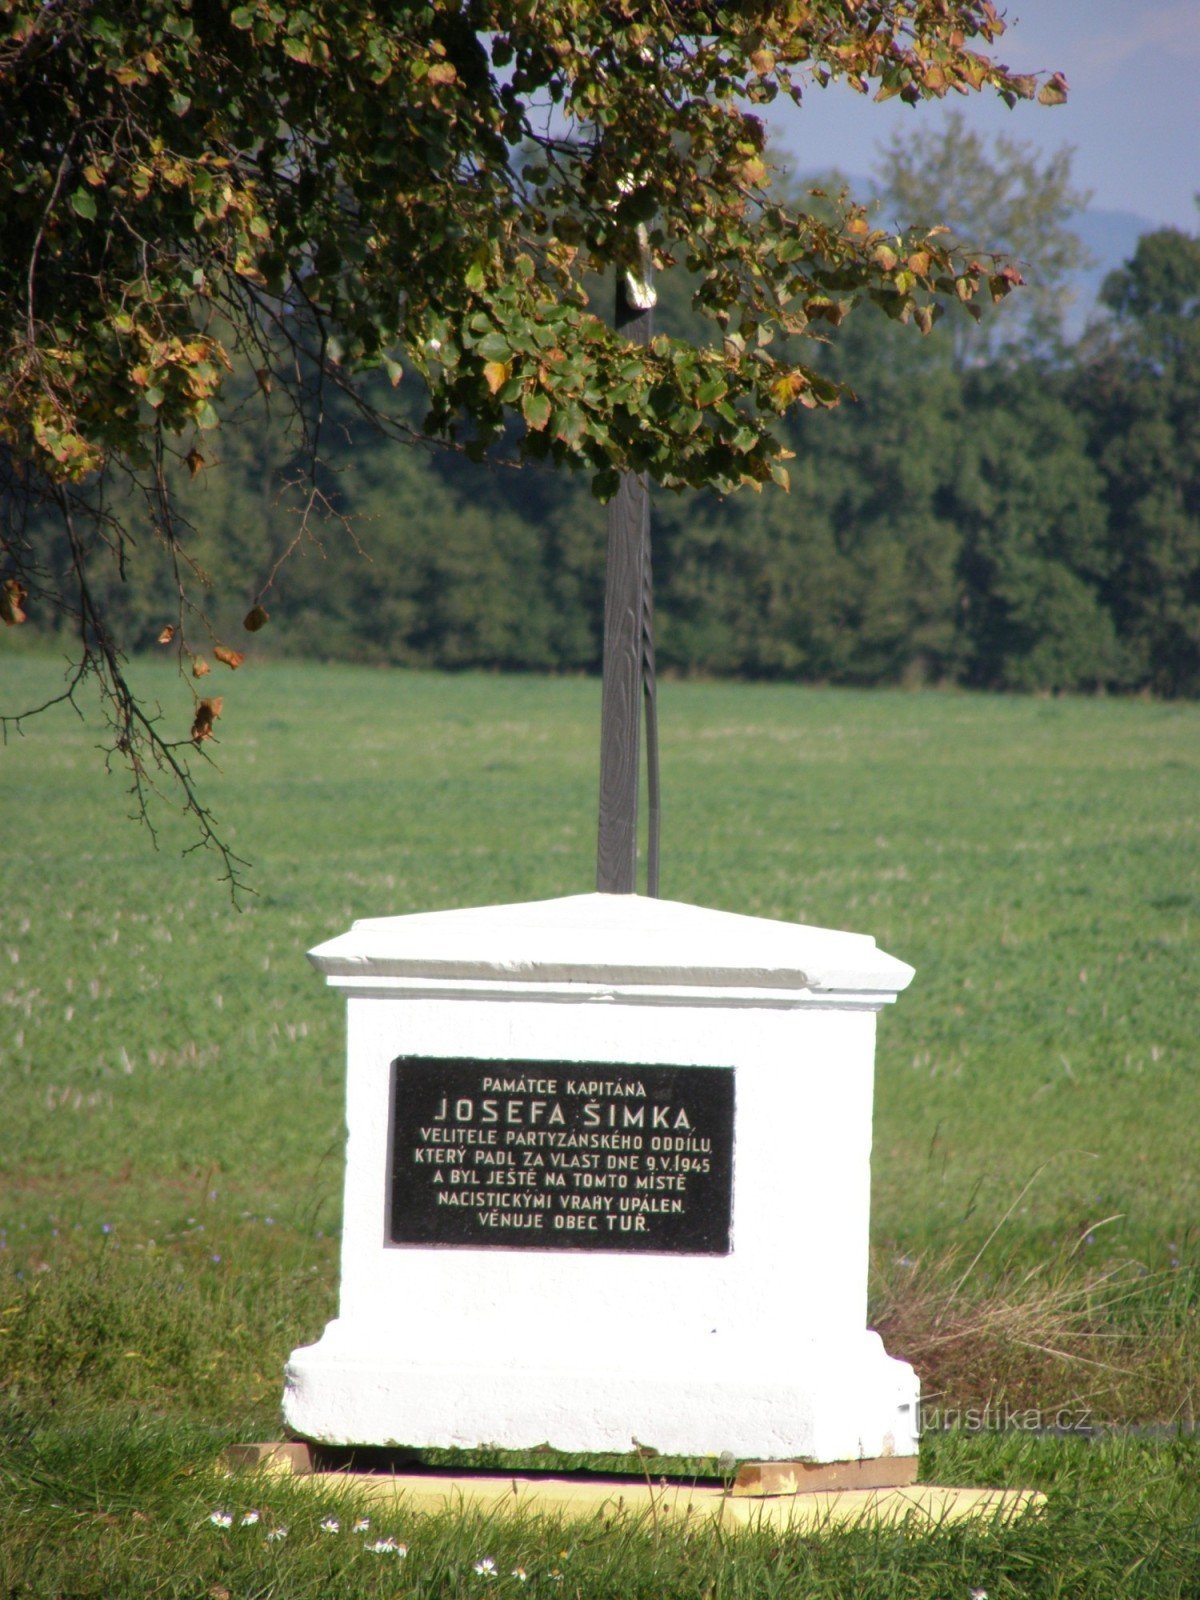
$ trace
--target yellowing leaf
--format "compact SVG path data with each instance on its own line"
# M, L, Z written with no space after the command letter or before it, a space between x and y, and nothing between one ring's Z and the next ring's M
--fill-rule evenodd
M214 648L213 653L217 660L228 666L232 670L236 670L244 663L245 657L243 653L219 645Z
M209 674L211 670L210 664L202 657L198 656L193 658L191 670L194 678L199 679Z
M427 76L427 82L436 85L445 85L457 81L457 75L456 70L452 63L445 61L441 61L434 64L429 70Z
M484 366L483 373L485 379L492 394L496 394L501 387L508 381L511 371L511 364L506 362L490 361Z
M157 636L157 642L161 645L167 645L171 643L175 635L175 627L171 624L166 624Z
M1038 95L1038 99L1040 103L1047 106L1061 104L1066 101L1068 93L1068 85L1065 76L1060 72L1056 72L1041 89Z
M772 397L781 409L792 403L807 387L807 380L801 372L794 370L783 374L770 385Z
M185 458L191 478L195 477L205 464L205 459L199 450L193 446Z

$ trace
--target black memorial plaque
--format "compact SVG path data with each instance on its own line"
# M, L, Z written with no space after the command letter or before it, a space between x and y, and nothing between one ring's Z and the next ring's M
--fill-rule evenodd
M393 1063L389 1237L392 1244L659 1252L721 1255L730 1253L735 1072L729 1067L460 1060L402 1057Z

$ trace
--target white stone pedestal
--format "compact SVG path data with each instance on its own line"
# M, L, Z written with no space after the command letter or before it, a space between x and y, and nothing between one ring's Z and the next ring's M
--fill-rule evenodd
M913 971L864 937L631 896L586 895L547 902L361 921L310 956L348 1001L348 1135L340 1312L316 1344L296 1350L287 1366L284 1418L300 1435L326 1443L628 1451L635 1440L665 1453L827 1461L917 1453L918 1380L865 1326L875 1013L909 983Z

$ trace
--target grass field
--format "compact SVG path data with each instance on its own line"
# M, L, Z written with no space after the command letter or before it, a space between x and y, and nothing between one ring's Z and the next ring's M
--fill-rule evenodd
M226 707L206 792L258 893L235 910L210 858L179 855L191 836L165 817L158 852L130 821L121 772L104 773L96 729L63 710L32 721L0 753L6 873L0 920L0 1046L6 1098L0 1154L0 1384L10 1498L0 1539L0 1590L16 1593L395 1593L399 1573L318 1532L287 1549L217 1541L204 1509L215 1490L182 1466L224 1439L276 1428L282 1359L332 1313L340 1187L341 1007L304 962L304 950L363 916L581 892L592 887L599 686L589 681L272 666L225 676ZM1200 767L1200 707L668 682L663 688L664 894L683 901L870 932L918 976L880 1026L874 1179L874 1313L892 1352L914 1360L937 1404L1072 1406L1101 1420L1193 1420L1200 1374L1195 980L1200 878L1195 798ZM1200 1570L1182 1531L1198 1513L1195 1443L1109 1445L956 1437L927 1441L932 1469L965 1481L1057 1483L1052 1517L1001 1538L949 1531L890 1555L866 1533L831 1542L837 1553L759 1551L741 1567L719 1541L680 1551L643 1528L576 1567L570 1592L672 1594L1003 1594L1195 1594ZM482 1531L429 1532L422 1559L403 1568L404 1593L474 1594ZM23 653L0 664L0 710L30 702L59 681L53 660ZM144 662L137 677L181 729L191 718L168 668ZM1094 1518L1109 1518L1109 1566Z

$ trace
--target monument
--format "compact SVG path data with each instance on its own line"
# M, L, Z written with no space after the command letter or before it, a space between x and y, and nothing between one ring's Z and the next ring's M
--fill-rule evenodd
M564 1451L619 1452L646 1445L662 1453L829 1463L887 1463L857 1483L899 1483L916 1476L918 1381L865 1326L875 1017L913 975L865 936L724 913L658 899L658 763L648 485L645 476L627 471L609 508L596 893L543 902L365 920L309 954L348 1005L347 1152L339 1314L316 1344L294 1351L287 1367L284 1418L301 1437L330 1445L556 1447ZM654 300L649 235L639 226L618 282L614 326L631 341L650 341ZM639 726L644 712L647 753L647 898L637 895Z
M285 1420L301 1437L328 1444L632 1450L832 1463L916 1458L919 1383L866 1326L872 1089L876 1016L911 980L912 970L860 935L720 912L632 894L595 894L534 903L365 920L310 953L313 963L348 1000L347 1151L339 1313L318 1341L293 1353L286 1371Z

